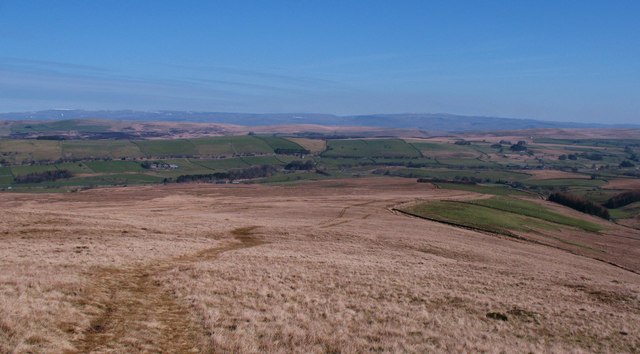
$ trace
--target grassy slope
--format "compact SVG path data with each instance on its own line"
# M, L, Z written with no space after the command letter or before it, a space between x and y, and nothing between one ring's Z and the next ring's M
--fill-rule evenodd
M534 228L551 230L558 229L557 225L541 220L521 215L504 212L497 212L493 209L474 204L448 201L436 201L432 202L422 203L402 210L414 215L434 220L497 233L509 235L513 235L512 231L530 231Z
M530 231L534 229L557 230L562 226L569 226L592 232L596 232L602 229L599 225L584 220L568 217L555 212L541 205L524 200L506 197L494 197L489 199L481 199L468 202L456 201L438 201L422 203L402 210L411 214L435 220L492 232L511 235L513 231Z
M532 202L519 199L502 197L492 197L494 198L477 200L470 202L476 205L484 206L499 210L528 216L558 224L579 228L586 231L595 232L603 229L598 225L587 221L565 216L552 211L544 206Z

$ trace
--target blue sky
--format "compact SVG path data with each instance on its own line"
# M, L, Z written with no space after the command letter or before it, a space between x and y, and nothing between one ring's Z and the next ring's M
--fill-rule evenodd
M218 111L237 112L309 112L343 114L435 112L586 122L639 123L640 115L640 1L390 1L266 1L144 1L0 0L0 112L61 108Z

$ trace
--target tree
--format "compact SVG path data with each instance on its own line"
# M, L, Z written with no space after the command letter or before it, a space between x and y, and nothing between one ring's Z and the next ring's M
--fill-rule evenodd
M549 196L548 200L571 208L589 214L598 216L602 218L608 219L610 218L609 211L605 208L590 201L589 201L582 197L572 194L564 192L557 192L559 193L554 193Z
M635 167L635 164L627 160L623 160L619 165L620 168L628 168Z

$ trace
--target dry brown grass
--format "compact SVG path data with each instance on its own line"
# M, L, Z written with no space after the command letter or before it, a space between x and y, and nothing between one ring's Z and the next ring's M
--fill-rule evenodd
M589 258L550 247L474 232L391 213L390 206L418 199L467 197L464 192L439 190L407 180L381 178L307 183L291 187L242 186L163 186L96 190L64 195L0 195L0 240L0 260L0 352L53 352L69 351L130 352L186 350L226 352L491 352L637 352L640 348L640 276ZM606 249L618 240L604 232L598 241ZM626 247L639 247L631 234ZM178 326L185 329L180 337L176 334ZM632 252L617 257L636 257Z
M524 170L520 172L523 172L532 175L532 180L537 180L558 179L589 179L590 177L583 174L574 173L556 170Z
M302 146L306 149L310 151L311 153L318 154L322 152L326 149L326 140L319 139L297 138L287 138L290 140Z
M630 190L636 189L640 189L640 179L613 179L603 186L603 188L609 189Z

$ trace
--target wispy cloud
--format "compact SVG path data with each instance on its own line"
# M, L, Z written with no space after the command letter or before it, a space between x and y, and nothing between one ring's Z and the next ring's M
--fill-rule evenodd
M13 110L29 106L28 102L32 102L35 107L42 108L46 102L57 102L51 106L113 108L111 107L147 109L190 109L227 110L231 111L264 109L277 110L286 106L286 101L304 101L317 96L321 92L346 90L338 83L326 80L241 69L202 67L196 69L207 73L168 73L172 75L130 75L105 68L80 64L6 57L0 57L0 111Z

